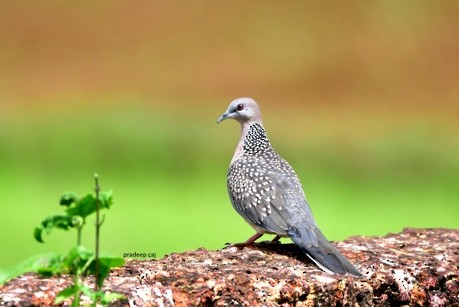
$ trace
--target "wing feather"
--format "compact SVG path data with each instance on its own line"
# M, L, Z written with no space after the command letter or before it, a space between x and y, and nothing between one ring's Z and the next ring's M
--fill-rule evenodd
M244 167L235 161L228 171L228 190L232 204L238 213L249 223L253 226L260 227L267 232L282 235L286 235L288 230L296 219L304 220L306 218L313 221L312 215L307 203L300 183L296 175L288 163L281 159L279 160L282 165L267 165L259 161L261 158L253 157L244 157L245 161L240 162L248 165L264 165L264 167L260 167L255 170L249 167Z

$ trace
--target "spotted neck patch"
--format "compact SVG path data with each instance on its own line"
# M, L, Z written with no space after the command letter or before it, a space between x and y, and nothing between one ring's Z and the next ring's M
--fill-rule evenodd
M250 126L244 138L244 147L243 145L244 154L255 155L261 152L264 152L270 149L270 144L265 131L263 127L260 124L256 123Z

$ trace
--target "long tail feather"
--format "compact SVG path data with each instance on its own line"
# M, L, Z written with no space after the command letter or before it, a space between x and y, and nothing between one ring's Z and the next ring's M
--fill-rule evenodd
M305 223L300 223L290 227L288 234L294 243L299 246L302 251L323 270L329 273L334 273L343 275L347 273L357 276L363 276L334 246L333 247L317 227L313 226L309 226Z

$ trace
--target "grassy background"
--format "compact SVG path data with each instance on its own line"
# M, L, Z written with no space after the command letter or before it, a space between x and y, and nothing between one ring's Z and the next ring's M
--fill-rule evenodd
M103 189L114 189L115 203L102 228L102 250L119 255L128 252L156 252L158 256L200 247L218 249L226 243L246 240L254 231L233 211L226 193L225 174L239 135L239 128L235 122L214 123L233 98L249 95L260 102L268 134L274 146L295 168L301 179L319 225L330 240L341 240L351 235L381 235L408 227L459 227L459 102L459 76L458 5L454 2L429 3L367 2L276 3L239 1L228 3L205 2L199 6L186 2L136 1L67 2L16 1L2 4L0 19L0 197L1 267L9 266L33 254L52 250L66 252L75 241L72 233L51 233L45 245L34 242L31 231L45 217L59 212L58 199L63 192L70 191L85 194L93 190L93 172L99 173ZM90 248L93 230L91 220L82 240Z

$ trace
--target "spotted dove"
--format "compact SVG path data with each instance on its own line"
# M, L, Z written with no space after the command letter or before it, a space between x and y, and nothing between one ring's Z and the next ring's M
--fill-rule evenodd
M360 272L327 240L317 226L298 177L290 165L275 152L271 146L262 123L261 114L257 104L252 98L239 98L231 102L226 112L218 119L217 124L226 119L235 119L240 123L242 130L241 137L231 162L227 176L227 187L231 202L235 210L256 230L256 234L240 245L249 245L266 233L277 235L273 241L277 241L281 237L288 237L315 263L325 272L343 275L347 273L357 276L361 276Z

